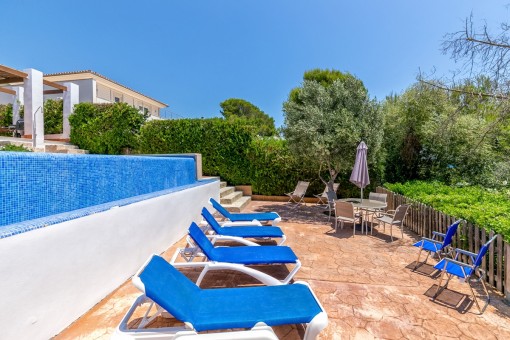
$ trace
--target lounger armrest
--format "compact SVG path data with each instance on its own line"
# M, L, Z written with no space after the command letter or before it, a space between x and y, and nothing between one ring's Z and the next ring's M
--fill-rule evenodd
M253 220L251 221L244 221L234 222L228 221L223 223L222 226L223 227L242 226L262 226L262 224L257 220Z
M460 266L469 268L473 268L473 266L460 261L448 258L444 258L444 260L448 262L453 263Z
M207 236L211 241L212 244L215 245L216 241L220 240L237 242L244 245L249 246L259 246L261 245L256 243L240 237L231 236L219 235L215 234L213 235L207 235Z
M458 248L455 249L455 250L457 254L462 254L475 258L479 255L478 254L468 251Z
M205 276L205 272L206 273L211 270L231 270L243 273L248 275L258 280L265 285L269 286L282 285L286 284L271 276L260 271L243 265L230 263L220 262L179 262L171 264L176 268L182 268L186 267L197 268L205 268L200 276Z
M424 240L437 244L441 245L444 242L440 241L434 239L423 237L422 236L422 240Z
M434 236L444 237L443 238L447 235L446 234L434 231L432 232Z
M388 210L385 212L381 212L381 215L384 215L389 217L393 217L395 213L395 210Z

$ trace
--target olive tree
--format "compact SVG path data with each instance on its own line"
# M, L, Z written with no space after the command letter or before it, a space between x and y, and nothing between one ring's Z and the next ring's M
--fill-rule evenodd
M219 103L222 109L220 113L224 116L225 119L232 121L237 121L242 124L247 126L259 136L274 136L277 132L274 123L274 119L268 115L255 105L243 99L231 98Z
M339 174L348 172L353 166L357 145L363 139L369 147L369 163L373 163L380 156L379 151L382 139L382 114L376 102L369 99L368 93L361 80L349 74L333 71L340 75L337 79L320 83L315 80L307 80L306 76L301 86L292 90L287 101L283 105L285 119L282 131L291 151L308 166L314 167L318 170L320 179L327 185L330 193L334 193L332 185ZM323 178L322 169L327 169L328 178Z

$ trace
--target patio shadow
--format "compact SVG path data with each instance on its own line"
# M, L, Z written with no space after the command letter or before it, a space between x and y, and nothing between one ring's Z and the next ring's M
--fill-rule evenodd
M446 288L440 292L440 293L432 302L454 309L458 312L462 314L467 313L472 306L473 302L469 295L460 293ZM424 294L426 296L432 299L437 289L437 284L433 284Z
M426 276L427 276L433 279L437 279L439 277L440 271L436 270L433 265L431 265L427 263L422 263L420 262L416 268L415 268L417 261L413 261L404 268L410 269L413 273L415 273L420 274Z

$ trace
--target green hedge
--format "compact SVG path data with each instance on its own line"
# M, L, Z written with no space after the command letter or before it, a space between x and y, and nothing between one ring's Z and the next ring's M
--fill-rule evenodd
M61 134L63 130L63 100L57 100L49 99L44 102L44 134Z
M462 187L456 187L448 186L438 182L411 181L403 184L399 183L393 184L386 183L384 186L394 192L419 201L432 207L446 214L461 218L487 230L492 230L503 235L506 241L510 240L510 191L500 191L488 190L478 186Z
M311 185L307 192L307 196L311 196L314 193L322 192L324 185L317 179L317 174L299 162L291 155L285 140L270 138L256 138L252 140L248 153L250 180L252 187L253 193L265 195L282 195L293 190L299 180L311 181Z
M5 104L0 104L0 126L3 127L7 127L13 124L12 123L13 108L12 104L8 104L4 105Z
M313 182L307 193L308 197L314 193L321 192L324 188L323 184L316 180L317 174L296 161L290 154L285 141L273 138L258 138L246 126L235 121L215 118L211 119L189 119L154 121L149 122L142 127L139 140L139 148L137 152L147 154L172 153L202 153L203 173L209 176L219 176L231 185L252 185L253 194L272 195L280 195L293 190L298 180L308 180Z
M242 184L249 184L248 164L246 152L251 142L251 132L244 126L217 118L218 119L189 119L152 121L145 124L140 131L139 146L137 152L147 154L174 153L202 153L203 173L210 176L220 176L229 183Z
M120 154L125 148L134 149L137 145L137 139L141 126L146 121L146 116L142 114L136 109L124 103L102 104L80 103L75 106L74 112L69 118L71 128L70 141L74 144L93 153L102 154Z

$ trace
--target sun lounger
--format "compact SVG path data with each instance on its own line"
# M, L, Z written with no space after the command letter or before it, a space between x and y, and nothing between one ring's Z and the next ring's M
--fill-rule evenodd
M216 339L278 339L270 327L291 324L307 324L304 339L308 340L313 339L327 326L327 315L314 293L307 284L301 282L290 285L262 286L237 288L202 289L194 284L185 276L161 257L153 255L133 277L133 284L145 294L137 299L116 330L114 339ZM165 311L182 323L173 327L144 329L157 317L165 317ZM127 327L136 309L145 303L149 303L149 309L143 317L137 329ZM154 304L158 306L155 314L149 317L150 310ZM214 331L214 333L198 334L203 331ZM247 329L243 330L228 331L231 329Z
M176 261L179 255L184 259L189 262L193 261L196 257L202 256L210 261L221 263L229 263L245 265L291 264L295 266L290 272L285 279L281 280L284 283L288 283L301 267L301 263L290 247L284 246L261 246L257 245L249 246L217 247L216 248L194 221L189 228L189 235L196 247L190 248L177 249L171 260L172 265ZM197 281L198 285L207 271L206 267Z
M202 208L202 215L204 220L212 230L216 233L215 237L218 239L232 237L243 238L275 238L280 239L278 246L284 243L286 238L283 232L279 227L269 226L251 226L246 225L226 226L221 226L210 212L206 208ZM245 245L256 245L252 242L246 241Z
M227 219L233 222L247 221L251 221L255 220L267 223L271 222L272 225L275 225L282 220L278 213L274 212L260 213L231 213L226 209L222 205L212 198L210 198L209 202L219 213Z

